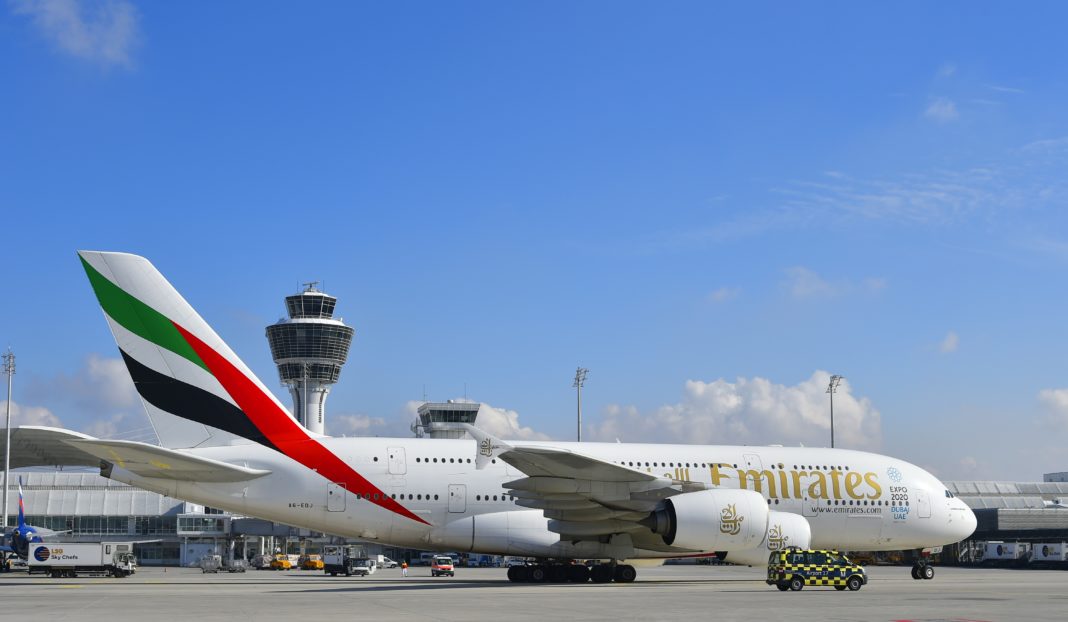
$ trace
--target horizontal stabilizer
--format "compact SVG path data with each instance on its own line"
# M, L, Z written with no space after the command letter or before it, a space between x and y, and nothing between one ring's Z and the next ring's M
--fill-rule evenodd
M92 439L93 437L74 431L58 428L39 426L19 426L11 429L11 442L10 465L12 469L28 467L58 467L73 466L96 467L100 465L100 459L63 442L67 440ZM7 450L4 446L6 440L4 435L0 434L0 456Z
M71 439L63 442L83 452L143 477L217 483L246 481L270 474L269 470L252 469L149 444L133 441L90 439Z

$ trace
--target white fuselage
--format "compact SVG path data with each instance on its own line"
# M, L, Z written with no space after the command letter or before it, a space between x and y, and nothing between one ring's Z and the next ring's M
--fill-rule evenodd
M600 542L561 542L540 511L519 506L503 484L526 476L497 458L480 471L475 468L476 444L473 440L389 438L321 438L320 443L426 523L417 522L350 493L288 457L258 444L184 450L196 455L251 468L272 471L266 477L230 484L192 482L141 477L115 466L109 477L149 490L238 513L325 532L413 548L546 557L603 558L613 556ZM811 525L812 547L845 550L903 550L954 543L969 536L975 528L975 516L960 499L952 498L938 479L917 466L886 456L850 450L808 448L587 443L545 444L674 479L700 482L711 488L744 488L762 493L772 510L803 515ZM633 557L670 558L672 553L637 549Z

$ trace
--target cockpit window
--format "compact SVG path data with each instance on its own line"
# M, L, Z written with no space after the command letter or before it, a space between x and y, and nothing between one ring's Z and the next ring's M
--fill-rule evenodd
M948 498L955 498L954 494L952 493L947 489L946 491L945 489L945 497Z

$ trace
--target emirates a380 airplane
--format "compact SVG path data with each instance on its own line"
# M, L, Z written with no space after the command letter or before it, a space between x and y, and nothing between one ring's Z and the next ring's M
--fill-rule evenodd
M505 441L468 426L473 439L337 438L309 434L146 258L122 253L80 252L81 261L162 446L131 441L105 440L54 428L19 428L12 437L17 464L99 464L105 477L166 495L287 524L405 547L535 557L543 563L509 569L510 580L634 581L637 566L674 557L718 555L733 563L766 564L770 551L792 546L847 550L907 550L955 543L973 534L976 516L935 477L915 465L887 456L844 449ZM564 562L577 559L602 559L594 568ZM914 578L934 569L913 568Z

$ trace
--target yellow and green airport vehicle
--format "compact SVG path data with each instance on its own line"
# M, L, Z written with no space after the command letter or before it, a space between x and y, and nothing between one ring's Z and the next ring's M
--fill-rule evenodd
M774 585L781 591L793 590L798 591L807 586L830 586L840 591L847 589L854 591L858 590L869 581L867 575L863 567L851 561L844 555L837 551L829 550L810 550L790 548L770 553L766 583Z

